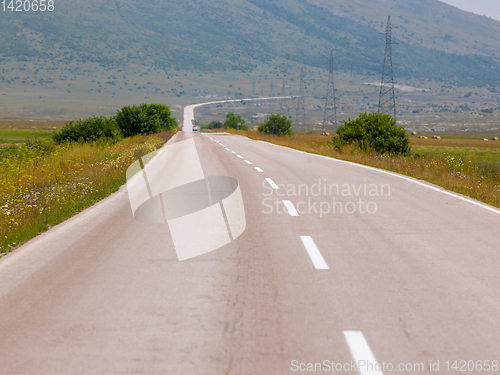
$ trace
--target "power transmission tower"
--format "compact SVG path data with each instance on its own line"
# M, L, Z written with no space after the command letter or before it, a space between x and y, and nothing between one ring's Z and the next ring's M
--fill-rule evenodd
M282 84L281 97L282 95L281 103L280 108L281 106L281 111L285 113L282 114L285 115L288 119L288 108L287 103L285 98L286 96L286 82L285 77L283 77Z
M302 123L303 126L306 132L307 132L306 114L305 109L305 92L304 77L303 68L301 69L300 78L300 85L297 106L296 118L297 128L299 123Z
M252 97L256 97L256 84L255 79L254 77L253 82Z
M274 98L274 82L272 77L271 81L270 92L269 96L270 98ZM269 112L272 113L274 112L274 99L270 99L268 100L269 104Z
M396 119L396 106L394 86L392 51L392 27L389 15L385 34L386 36L386 44L382 77L379 100L378 112L390 114L391 111L394 115L394 119Z
M329 67L329 73L327 91L325 104L324 117L322 132L324 134L326 130L327 123L334 124L335 132L337 129L337 125L336 102L335 94L334 75L334 60L333 51L331 51Z

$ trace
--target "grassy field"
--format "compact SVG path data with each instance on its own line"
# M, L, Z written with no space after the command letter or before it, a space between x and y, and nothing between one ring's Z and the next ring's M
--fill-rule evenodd
M45 128L29 127L31 128L23 127L3 127L0 121L0 147L4 147L16 145L21 145L27 142L37 140L45 140L51 138L54 130L53 129ZM62 126L62 124L57 123L58 127ZM20 124L14 124L18 126Z
M500 208L500 147L486 147L490 143L500 143L479 141L485 147L466 147L472 141L468 139L432 140L433 141L445 141L440 144L452 143L463 147L415 145L416 139L410 140L413 147L412 155L404 156L389 156L361 150L352 146L347 146L341 151L335 150L330 144L330 137L318 135L297 133L289 137L280 137L269 135L264 135L256 131L241 131L237 134L251 138L281 145L312 153L328 156L392 171L430 182L456 192ZM236 131L228 130L228 132L236 133Z
M427 157L438 157L447 155L459 158L465 161L469 161L477 163L500 163L500 147L494 148L461 147L431 146L412 146L412 149L415 154L421 155Z
M53 226L65 220L114 192L125 183L125 173L130 164L139 157L155 150L163 145L175 133L165 132L157 135L129 138L113 145L103 144L63 145L57 146L47 140L41 140L18 147L0 147L0 253L5 253Z

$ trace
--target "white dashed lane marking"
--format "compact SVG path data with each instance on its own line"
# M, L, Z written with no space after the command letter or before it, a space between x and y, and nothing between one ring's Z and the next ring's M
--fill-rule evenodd
M284 205L287 211L290 215L291 216L299 216L299 214L293 205L291 201L287 200L283 200Z
M311 236L300 236L301 239L312 261L315 268L317 269L328 270L329 268L321 253L314 242Z
M265 179L273 189L279 189L279 187L275 184L273 180L269 178L265 178Z
M351 352L352 356L354 360L358 365L358 371L360 375L383 375L382 371L377 371L376 368L380 368L380 366L376 366L377 362L362 332L360 331L343 331L344 335L346 339Z
M261 168L257 167L254 168L259 172L262 173L264 172Z

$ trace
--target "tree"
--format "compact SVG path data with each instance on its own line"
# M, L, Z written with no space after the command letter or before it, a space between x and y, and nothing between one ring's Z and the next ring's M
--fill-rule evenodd
M230 129L238 129L238 123L240 123L239 129L242 130L248 130L248 128L245 124L245 120L239 115L235 115L234 113L230 112L226 115L225 123L224 121L224 127Z
M177 126L176 119L171 116L170 108L166 105L153 103L149 104L144 103L139 105L125 106L120 109L115 116L115 120L125 137L141 134L146 135L160 132L166 130L172 130Z
M373 113L365 113L360 114L358 118L353 120L350 119L342 125L338 127L337 133L333 138L334 144L342 143L342 145L356 143L362 148L367 149L371 148L380 153L406 154L411 151L409 144L409 138L404 128L396 125L396 121L389 114Z
M93 142L105 139L107 141L111 143L116 143L122 138L122 134L115 121L104 116L93 116L83 120L71 121L62 128L53 133L53 139L57 144L74 142L87 143Z
M293 132L291 128L292 126L292 120L287 120L286 116L282 116L278 114L271 114L265 122L261 123L258 127L258 131L265 134L272 134L280 136L291 135Z
M223 127L225 125L222 122L218 121L211 121L207 126L208 129L219 129Z

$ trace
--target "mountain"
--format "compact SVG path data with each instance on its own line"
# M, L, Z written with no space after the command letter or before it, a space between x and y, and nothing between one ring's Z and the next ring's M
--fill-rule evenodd
M392 15L394 42L394 71L397 78L406 79L410 78L460 86L496 86L500 84L500 22L459 10L436 0L161 0L85 0L67 0L55 3L53 12L0 12L0 55L2 61L33 62L45 61L49 65L56 66L79 63L119 71L133 64L152 66L163 71L176 70L201 72L234 72L247 73L275 64L291 64L322 68L326 67L330 50L334 51L337 69L350 74L379 77L385 46L385 27L388 15ZM4 75L4 80L12 81L9 77Z

